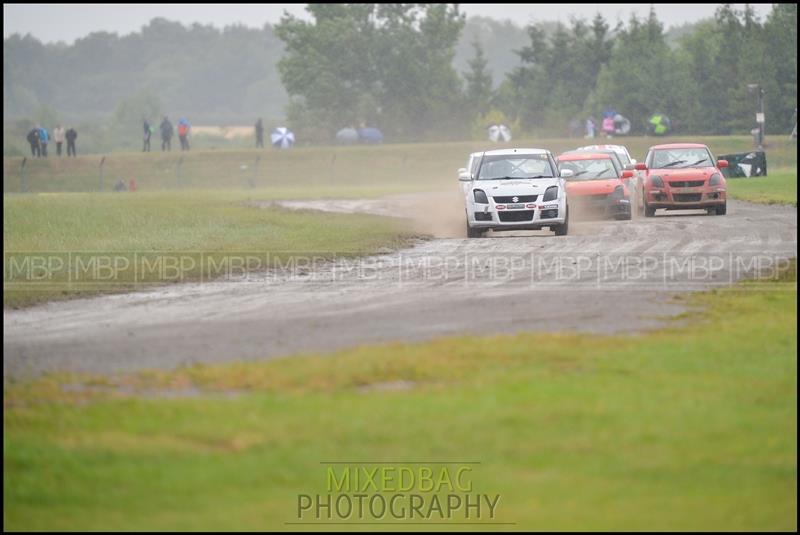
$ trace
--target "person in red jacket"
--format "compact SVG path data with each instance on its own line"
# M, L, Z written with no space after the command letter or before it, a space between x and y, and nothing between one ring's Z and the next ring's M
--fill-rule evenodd
M186 119L183 118L178 121L178 134L181 145L181 149L186 151L190 150L188 139L188 137L190 130L190 125Z

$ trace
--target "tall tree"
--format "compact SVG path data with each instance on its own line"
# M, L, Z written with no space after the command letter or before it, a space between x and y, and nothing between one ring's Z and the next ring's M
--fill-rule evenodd
M648 18L642 21L633 14L627 27L620 31L611 57L598 76L597 85L589 101L588 107L593 110L615 109L630 119L635 130L642 131L650 114L660 112L670 115L679 125L686 114L685 101L680 93L682 79L681 67L665 40L663 26L657 19L655 11L651 8Z
M789 133L794 125L792 118L797 106L797 3L793 4L773 4L773 8L764 25L763 35L766 43L766 48L769 52L764 59L770 66L768 80L774 81L773 85L767 87L766 103L769 116L767 124L768 132L779 132L783 134Z
M529 129L543 129L563 131L568 122L579 114L596 82L602 66L609 60L613 43L609 26L602 16L598 14L589 25L584 19L571 19L569 26L558 23L554 25L539 23L528 26L529 44L518 51L522 65L513 71L501 86L499 92L499 100L505 112L510 114L517 110L522 123Z
M763 89L765 78L764 49L761 42L763 28L754 17L752 10L749 5L742 11L736 10L731 4L724 4L717 9L715 16L720 43L717 58L718 68L712 73L717 86L718 99L716 104L726 111L726 117L722 124L721 132L726 133L747 131L755 125L754 116L758 95L748 89L748 84L759 84Z
M724 105L720 105L720 91L716 77L716 70L720 68L717 62L721 41L716 29L716 24L712 19L696 25L694 32L684 35L680 40L677 52L677 58L687 76L680 88L680 93L686 104L686 112L682 126L686 131L703 134L718 132L726 125L728 113Z
M488 62L484 54L483 48L478 40L473 42L474 54L473 58L468 63L471 70L464 74L467 82L467 99L472 110L478 115L483 115L488 112L492 95L492 75L488 68Z
M282 81L293 100L289 118L306 127L317 124L328 136L344 125L366 121L364 115L370 116L387 132L399 139L413 139L433 130L445 132L464 119L461 80L452 66L454 49L465 20L457 7L445 4L312 4L306 7L314 20L306 21L286 14L275 31L286 44L286 54L279 64Z

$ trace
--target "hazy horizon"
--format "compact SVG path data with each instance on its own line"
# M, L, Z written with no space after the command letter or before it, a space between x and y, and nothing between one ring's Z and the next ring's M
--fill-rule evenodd
M198 23L219 28L239 24L249 27L261 28L265 23L276 24L285 11L302 18L310 19L305 9L306 4L202 4L198 5L174 4L111 5L107 4L4 4L4 40L14 34L30 34L44 43L64 42L69 45L93 32L103 31L123 35L137 32L154 18L161 17L187 25ZM651 5L666 27L677 26L712 16L720 4L461 4L460 8L468 16L483 16L501 20L510 20L521 27L535 21L567 21L573 16L588 18L598 12L611 21L628 19L632 13L646 17ZM751 4L759 18L765 18L772 9L772 4ZM733 4L740 9L745 4Z

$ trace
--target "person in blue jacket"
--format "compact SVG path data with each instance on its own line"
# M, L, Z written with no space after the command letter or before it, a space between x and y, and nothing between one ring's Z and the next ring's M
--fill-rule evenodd
M41 153L41 156L47 158L47 146L49 139L49 135L46 128L40 126L39 131L39 137Z

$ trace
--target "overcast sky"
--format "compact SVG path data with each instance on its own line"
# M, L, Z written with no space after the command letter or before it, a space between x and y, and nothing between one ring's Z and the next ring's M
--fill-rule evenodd
M308 18L304 4L152 4L130 5L88 4L4 4L4 38L14 33L28 33L45 42L63 41L70 43L95 31L115 32L122 35L137 31L154 17L162 17L189 25L196 22L219 27L239 23L252 27L262 27L265 22L278 23L284 10L298 16ZM551 20L567 21L570 15L590 17L599 12L612 21L620 18L626 21L632 12L644 16L649 12L650 4L462 4L461 9L469 16L478 15L511 20L522 26L532 21ZM668 27L712 16L718 4L653 4L660 20ZM771 11L771 4L752 4L762 20ZM741 8L745 4L735 4Z

